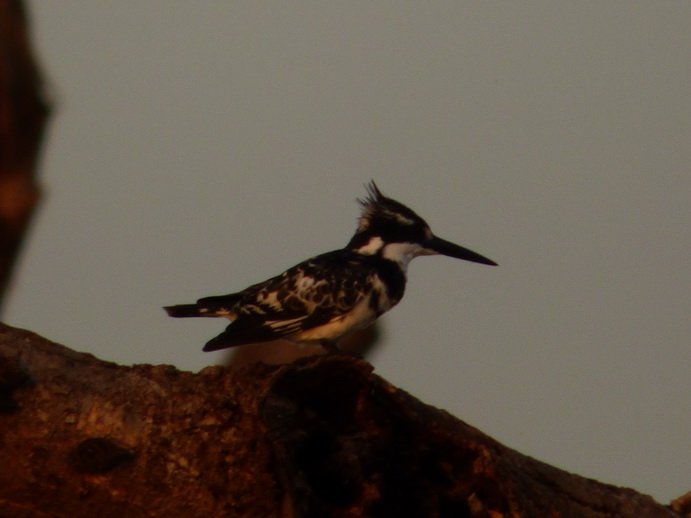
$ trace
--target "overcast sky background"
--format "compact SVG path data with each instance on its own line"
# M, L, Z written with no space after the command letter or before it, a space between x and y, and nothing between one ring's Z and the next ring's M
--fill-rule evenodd
M3 319L80 350L120 363L169 363L195 371L224 357L201 352L201 345L225 327L224 321L167 319L160 306L236 291L278 273L309 256L344 246L354 230L364 183L373 177L383 191L419 212L438 234L500 262L492 268L442 257L421 258L411 263L406 298L382 319L384 343L370 359L379 374L423 400L446 409L509 446L570 471L648 493L665 503L691 489L691 295L691 30L691 2L273 2L149 1L95 2L64 0L30 3L35 40L56 107L46 143L41 175L45 196L24 253Z

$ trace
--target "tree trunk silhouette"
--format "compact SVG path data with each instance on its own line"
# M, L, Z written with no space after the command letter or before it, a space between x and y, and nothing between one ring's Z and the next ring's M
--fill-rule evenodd
M195 374L166 365L119 366L63 347L27 331L0 325L0 516L5 517L285 517L683 517L685 500L676 501L674 510L632 490L604 484L556 469L504 446L446 412L424 404L372 373L370 364L347 355L319 355L282 366L209 367Z
M0 304L3 299L10 277L11 272L35 206L39 198L39 191L35 181L37 158L48 113L48 106L45 100L41 79L30 49L25 11L22 2L17 0L0 0Z

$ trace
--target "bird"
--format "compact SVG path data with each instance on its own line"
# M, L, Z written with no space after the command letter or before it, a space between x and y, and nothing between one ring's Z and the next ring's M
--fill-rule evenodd
M201 298L195 303L163 307L169 316L177 318L200 317L221 317L231 320L225 331L206 343L202 350L207 352L249 344L281 339L300 344L317 344L332 352L338 352L338 341L351 331L368 326L384 313L398 304L404 294L409 263L414 257L438 254L495 267L496 262L473 251L435 236L424 219L407 206L383 194L373 180L366 185L367 197L358 200L362 209L356 231L345 247L310 258L274 277L232 294Z

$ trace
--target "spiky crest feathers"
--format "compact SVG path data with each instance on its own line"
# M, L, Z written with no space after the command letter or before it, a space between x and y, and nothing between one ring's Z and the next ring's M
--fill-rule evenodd
M349 243L347 248L356 249L367 244L373 237L379 237L386 243L410 241L412 239L421 239L431 237L431 232L426 222L410 208L399 202L384 195L373 180L366 184L367 196L357 200L363 208L358 223L357 231Z

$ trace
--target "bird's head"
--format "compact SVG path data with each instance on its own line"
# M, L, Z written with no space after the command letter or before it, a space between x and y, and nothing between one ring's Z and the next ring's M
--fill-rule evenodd
M375 183L372 181L367 185L368 197L358 200L363 208L356 233L346 247L362 255L373 255L380 254L383 258L397 262L404 268L415 257L422 255L433 255L440 254L469 261L495 266L497 263L475 252L435 236L426 222L410 208L395 200L384 196Z

